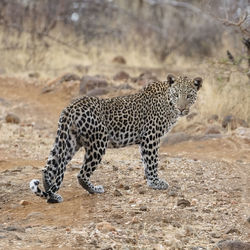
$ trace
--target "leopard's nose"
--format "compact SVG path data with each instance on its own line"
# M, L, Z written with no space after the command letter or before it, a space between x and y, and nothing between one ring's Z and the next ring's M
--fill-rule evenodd
M181 114L185 109L185 107L178 107L178 109L180 112Z

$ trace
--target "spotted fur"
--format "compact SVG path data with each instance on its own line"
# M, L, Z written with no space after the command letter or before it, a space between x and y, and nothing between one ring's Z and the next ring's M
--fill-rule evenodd
M56 193L59 189L64 177L66 166L80 147L85 147L85 154L83 164L77 177L80 185L91 194L96 193L104 193L103 186L95 186L90 182L90 178L96 168L101 161L109 142L114 147L123 147L128 145L137 144L139 145L148 186L154 189L168 189L168 184L165 180L159 179L157 171L158 161L158 153L160 138L170 130L180 116L187 115L191 106L196 100L198 91L203 83L201 78L191 79L185 76L176 77L168 74L167 81L151 83L138 93L131 95L106 99L85 96L75 101L63 110L59 120L57 134L54 145L51 151L46 165L43 171L43 183L45 191L40 190L38 180L32 180L30 183L31 190L38 196L46 198L48 202L54 203L62 201L62 197Z

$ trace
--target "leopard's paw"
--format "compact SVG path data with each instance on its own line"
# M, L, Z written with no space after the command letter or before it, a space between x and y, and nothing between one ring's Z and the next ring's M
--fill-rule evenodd
M155 179L153 180L147 181L148 186L154 189L160 190L164 190L168 189L169 185L165 180L159 179Z
M61 196L58 194L53 193L51 196L50 194L50 196L47 200L48 203L59 203L63 202L63 200L62 196Z

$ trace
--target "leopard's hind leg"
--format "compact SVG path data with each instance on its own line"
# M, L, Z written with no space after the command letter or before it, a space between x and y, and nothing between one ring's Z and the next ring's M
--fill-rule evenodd
M103 186L99 185L95 186L90 182L90 178L93 173L96 169L98 165L101 161L103 156L105 153L107 145L108 137L106 132L105 131L105 127L101 125L100 124L98 129L99 133L94 133L90 134L89 138L92 138L90 139L88 144L84 146L85 148L85 154L83 164L81 168L80 172L77 176L79 184L86 190L91 194L98 193L103 193L104 191Z
M52 150L48 159L47 164L43 172L43 182L45 191L48 195L47 200L50 203L57 203L63 201L62 197L56 193L59 189L63 180L66 167L68 163L73 157L75 153L80 147L79 143L77 141L77 131L74 122L75 117L72 117L72 114L66 110L64 110L59 120L58 129L56 139Z

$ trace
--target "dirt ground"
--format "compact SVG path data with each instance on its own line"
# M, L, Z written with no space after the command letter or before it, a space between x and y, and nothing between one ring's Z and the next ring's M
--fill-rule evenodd
M106 193L99 195L90 195L79 186L76 177L82 162L84 151L80 150L68 166L63 184L59 192L64 197L64 202L59 204L47 204L46 201L32 194L29 188L30 179L41 179L41 172L53 143L56 131L58 118L63 107L71 100L65 91L41 93L45 83L41 81L2 77L0 81L0 209L0 249L38 249L42 248L55 249L168 249L191 249L197 247L212 249L219 241L227 239L237 239L247 242L250 238L250 141L234 135L200 141L189 141L161 147L160 156L160 175L170 183L170 190L160 191L149 189L143 176L143 170L137 146L118 149L108 149L103 161L92 177L94 183L103 185ZM9 113L15 113L22 121L18 124L6 123L5 116Z

